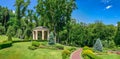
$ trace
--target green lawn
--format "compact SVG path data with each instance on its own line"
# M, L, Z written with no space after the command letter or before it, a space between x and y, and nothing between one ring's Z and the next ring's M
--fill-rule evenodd
M98 55L103 59L120 59L120 55L114 54L109 54L105 55Z
M20 42L18 43L14 43L12 47L8 48L7 48L0 50L0 59L62 59L61 52L61 50L55 50L45 49L41 48L40 50L40 48L35 50L29 50L28 47L29 46L31 45L31 42Z

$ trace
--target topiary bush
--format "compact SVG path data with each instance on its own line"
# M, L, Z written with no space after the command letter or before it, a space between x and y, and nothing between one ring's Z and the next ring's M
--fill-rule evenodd
M0 49L6 48L12 46L12 41L8 41L0 43Z
M33 41L32 44L32 46L39 47L40 45L40 43L36 41Z
M93 48L94 48L95 51L98 51L102 52L103 48L103 46L100 39L97 39L95 43Z

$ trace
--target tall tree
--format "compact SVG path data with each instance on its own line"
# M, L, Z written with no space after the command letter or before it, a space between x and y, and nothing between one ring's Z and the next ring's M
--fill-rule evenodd
M25 3L25 0L16 0L15 5L14 5L16 8L16 17L18 20L18 24L20 27L21 22L20 24L20 19L25 16L25 13L29 4L30 4L30 0L27 0Z
M114 42L115 40L116 45L120 45L120 22L118 22L117 25L117 30L115 38Z
M75 1L73 0L38 0L38 4L37 4L36 9L37 13L40 15L41 19L45 22L48 22L46 24L48 25L51 31L54 31L55 37L57 36L56 32L57 33L65 26L62 24L68 24L66 23L70 20L72 11L76 8Z

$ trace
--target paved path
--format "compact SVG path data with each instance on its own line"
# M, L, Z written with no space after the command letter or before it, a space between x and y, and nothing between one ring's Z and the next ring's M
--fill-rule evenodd
M82 59L81 56L82 48L79 49L75 51L70 55L70 59Z

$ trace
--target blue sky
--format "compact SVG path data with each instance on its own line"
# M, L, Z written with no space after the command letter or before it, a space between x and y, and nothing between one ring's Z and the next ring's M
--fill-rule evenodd
M116 25L117 22L120 21L120 0L76 0L77 8L77 9L72 12L72 18L74 18L79 22L92 23L96 21L97 20L99 20L106 24L112 24ZM0 0L0 5L6 7L8 7L10 9L15 10L14 6L13 6L15 2L15 0ZM31 0L31 3L29 7L31 9L33 9L33 6L37 5L36 4L36 0Z

